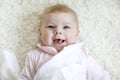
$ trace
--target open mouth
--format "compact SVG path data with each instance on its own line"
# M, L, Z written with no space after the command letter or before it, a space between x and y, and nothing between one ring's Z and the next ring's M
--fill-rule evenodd
M55 44L61 44L65 42L65 40L61 39L55 39L53 40Z

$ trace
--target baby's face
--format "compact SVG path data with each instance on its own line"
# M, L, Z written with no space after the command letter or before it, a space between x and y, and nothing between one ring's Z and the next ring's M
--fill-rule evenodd
M40 37L42 45L47 46L51 46L55 48L58 52L62 50L65 46L72 44L74 44L75 43L79 32L78 27L78 23L75 18L73 14L69 13L59 12L59 13L57 12L55 13L51 13L47 14L44 18L44 22L41 27L40 30L40 35L41 33Z

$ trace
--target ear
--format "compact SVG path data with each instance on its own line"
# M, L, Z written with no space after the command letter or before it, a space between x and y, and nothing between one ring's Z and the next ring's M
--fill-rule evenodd
M40 34L41 36L41 28L39 26L38 31Z
M77 28L76 36L78 37L80 32L79 28L78 30Z
M38 31L39 33L41 28L39 27L38 27Z

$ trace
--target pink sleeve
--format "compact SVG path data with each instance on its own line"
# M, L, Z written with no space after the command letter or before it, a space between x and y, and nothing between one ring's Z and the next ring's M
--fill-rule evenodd
M88 56L88 80L111 80L108 72L102 67L90 56Z
M36 72L35 68L36 66L34 57L36 56L32 56L34 55L30 52L27 57L26 60L25 65L21 73L22 78L25 80L33 80L33 78Z

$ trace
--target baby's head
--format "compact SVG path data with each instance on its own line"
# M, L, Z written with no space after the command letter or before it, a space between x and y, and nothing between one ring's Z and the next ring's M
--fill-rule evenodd
M79 32L79 28L77 14L73 10L66 6L64 5L58 4L53 6L52 6L45 9L45 10L41 15L40 26L40 30L39 28L40 34L41 44L45 46L50 46L55 48L58 52L62 50L65 46L76 43L76 40L78 36Z

